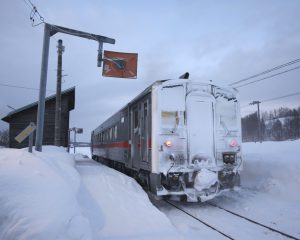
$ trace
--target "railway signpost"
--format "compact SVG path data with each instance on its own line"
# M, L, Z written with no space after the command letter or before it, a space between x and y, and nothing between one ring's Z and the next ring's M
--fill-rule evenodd
M134 53L113 52L111 51L104 51L104 59L103 70L102 75L106 77L127 78L137 79L137 64L138 54Z
M32 121L24 130L15 137L15 140L20 143L24 141L28 136L29 138L29 146L28 151L31 152L32 152L33 140L33 133L36 129L36 126Z

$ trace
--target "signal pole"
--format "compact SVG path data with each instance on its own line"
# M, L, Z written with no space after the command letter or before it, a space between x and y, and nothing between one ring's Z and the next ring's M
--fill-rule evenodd
M115 44L115 39L110 38L103 36L85 32L80 31L68 28L50 24L44 22L44 35L43 42L42 61L41 65L40 86L38 106L37 119L36 137L35 150L41 152L42 150L43 133L44 125L45 102L46 86L47 81L48 61L49 51L50 37L58 33L62 33L92 40L97 41L99 45L98 47L97 64L100 67L103 60L102 55L102 47L103 43Z
M254 102L250 103L250 105L255 105L256 103L257 107L257 111L258 125L258 139L261 143L262 141L261 130L260 115L260 111L259 104L262 102L258 101L252 101Z
M44 123L45 103L46 88L47 80L48 62L49 50L51 31L51 29L49 24L45 23L44 30L43 44L42 59L41 67L40 82L40 86L38 106L37 119L36 139L35 144L35 148L36 150L41 152L42 150L43 131L44 127Z
M55 129L54 144L57 146L61 146L61 94L62 74L62 54L64 51L64 46L62 45L62 41L60 38L58 41L57 51L58 55L57 72L57 77L56 96L56 102L55 121Z

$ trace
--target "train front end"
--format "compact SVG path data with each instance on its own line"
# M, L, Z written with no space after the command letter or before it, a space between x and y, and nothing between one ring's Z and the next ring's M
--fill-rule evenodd
M221 190L231 188L239 184L240 179L239 174L242 166L241 149L241 133L239 104L236 98L236 92L232 89L225 89L209 84L204 84L193 82L186 80L170 80L157 85L153 85L152 94L152 173L157 175L160 179L160 184L156 184L156 195L177 195L190 201L205 201L211 199L217 195Z

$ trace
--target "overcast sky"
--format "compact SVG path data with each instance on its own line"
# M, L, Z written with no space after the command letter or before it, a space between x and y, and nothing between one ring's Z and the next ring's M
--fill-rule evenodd
M91 0L79 1L72 0L49 1L32 0L46 22L75 29L102 35L116 39L116 45L104 44L104 50L138 53L138 79L122 79L102 77L102 68L97 68L97 42L61 34L57 34L51 38L47 86L47 95L53 94L56 87L57 40L62 38L65 49L63 56L63 74L68 74L64 79L63 90L76 85L76 99L75 108L71 113L70 126L84 127L84 134L79 140L89 140L90 131L118 110L150 84L156 80L171 78L177 78L185 72L189 72L191 79L206 82L211 80L216 84L225 85L295 59L300 58L300 0L248 1L177 1L173 0L129 1L120 0L112 1ZM39 88L43 33L43 25L32 27L29 17L31 10L24 0L1 0L0 17L1 35L0 40L0 117L5 116L10 110L7 106L18 108L38 100L38 91L6 87L1 84L7 84L35 88ZM239 89L241 105L246 106L253 100L263 100L281 96L300 91L300 69L254 84ZM300 95L292 97L268 102L261 105L262 111L281 106L294 107L300 105ZM242 107L243 115L255 110L255 106ZM9 125L0 121L0 130ZM296 67L299 63L291 67Z

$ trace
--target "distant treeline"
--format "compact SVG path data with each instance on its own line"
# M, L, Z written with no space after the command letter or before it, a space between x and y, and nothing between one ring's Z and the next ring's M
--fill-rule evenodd
M256 141L280 141L292 139L296 139L300 138L300 107L294 109L286 108L281 108L267 112L261 112L260 126L258 119L257 112L246 116L242 118L242 138L243 142Z

